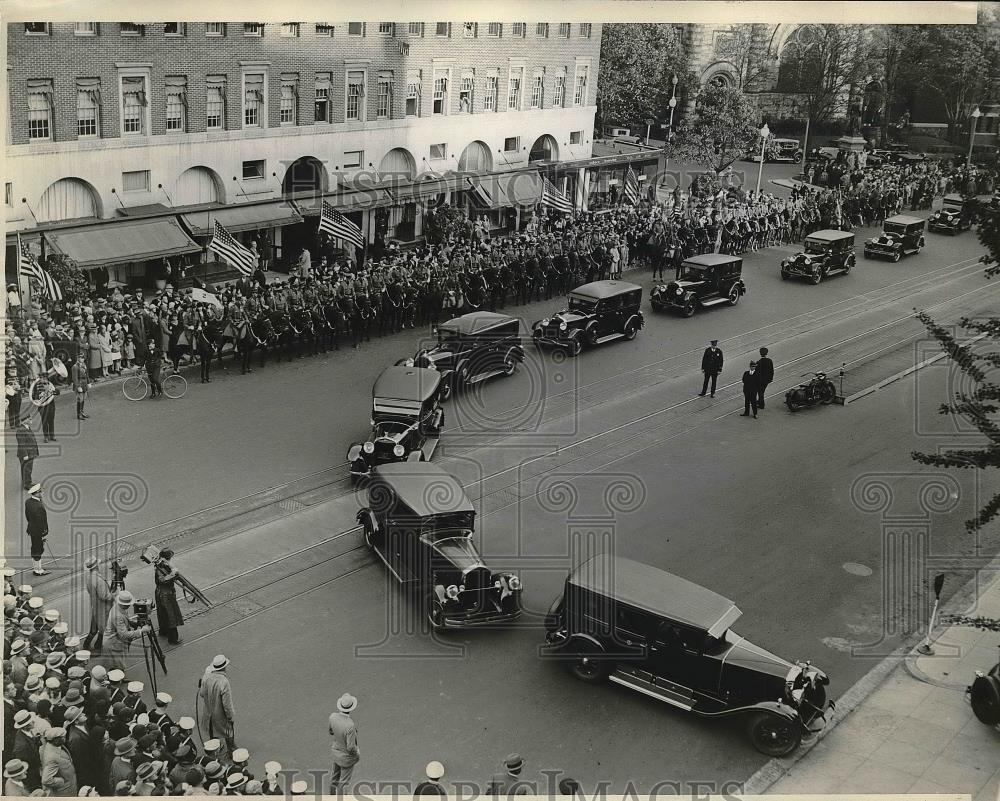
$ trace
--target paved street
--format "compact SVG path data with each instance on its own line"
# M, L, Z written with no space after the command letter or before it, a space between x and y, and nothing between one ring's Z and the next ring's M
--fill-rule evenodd
M302 770L327 768L326 716L342 691L356 694L363 755L357 779L412 780L430 758L443 760L451 779L484 780L513 749L527 758L527 779L542 769L563 769L587 785L606 779L619 791L630 776L646 792L659 781L741 783L765 762L735 723L702 721L612 685L590 688L535 655L542 638L537 624L577 556L573 543L606 536L617 553L664 567L733 598L745 613L736 631L786 658L811 659L830 674L836 697L897 646L923 595L883 606L897 574L884 561L885 536L879 513L864 510L854 482L877 479L892 489L893 516L920 514L920 488L934 471L919 471L908 455L954 433L934 414L950 384L947 366L924 370L857 403L788 413L782 393L809 370L846 368L845 391L873 354L908 348L921 355L912 307L928 308L945 323L996 308L998 288L983 278L973 235L950 239L929 235L926 251L897 264L864 261L850 274L816 286L780 280L777 264L787 247L748 254L743 272L750 292L735 308L721 307L686 320L645 310L647 325L634 342L608 345L569 361L528 348L528 359L516 375L450 401L437 462L461 479L478 508L481 549L491 567L515 569L524 579L527 620L514 631L451 635L437 643L420 630L382 639L391 620L411 620L411 607L364 549L353 523L358 501L344 480L343 454L367 432L371 383L383 367L414 351L421 335L414 331L242 377L231 368L209 387L193 383L185 400L129 403L112 387L94 392L91 417L78 432L65 402L58 412L59 453L35 463L39 478L67 476L81 489L75 510L67 491L49 500L53 550L62 557L94 532L111 531L136 543L175 542L177 566L218 604L185 625L186 644L168 653L170 673L160 681L184 710L193 707L195 679L216 652L232 656L239 743ZM934 554L959 557L974 550L959 524L976 503L970 476L949 473L955 508L926 513ZM769 345L778 371L760 420L741 418L740 372L763 344ZM716 337L728 358L716 399L698 398L700 350ZM7 554L24 553L20 504L7 506ZM133 553L129 587L145 595L153 584ZM136 478L140 496L111 492L118 514L107 508L109 489L118 479ZM528 324L561 305L557 301L513 309ZM566 510L553 487L563 478L575 488L578 504ZM38 583L38 593L70 591L59 571ZM7 468L6 498L20 498L15 470ZM982 553L996 554L997 543L984 537ZM555 739L548 724L559 719L561 735ZM649 276L633 276L648 292Z

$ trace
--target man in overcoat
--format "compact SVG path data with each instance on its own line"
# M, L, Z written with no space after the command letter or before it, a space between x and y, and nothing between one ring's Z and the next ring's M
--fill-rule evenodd
M716 390L716 385L718 376L722 371L724 360L722 351L717 346L719 340L711 340L710 345L704 352L701 367L704 377L703 386L699 396L705 396L709 389L709 383L711 383L711 397L714 397Z
M97 556L92 556L85 561L85 586L90 602L91 615L89 631L83 642L86 649L93 651L101 651L105 625L114 602L114 597L107 580L99 573L100 561Z
M230 682L226 672L230 660L223 655L217 655L206 669L199 683L198 701L201 706L200 720L204 728L203 740L219 738L225 745L225 754L231 753L235 746L234 709Z
M115 602L112 606L108 616L105 628L105 654L109 668L124 671L129 655L130 644L144 635L152 632L152 627L148 624L138 628L131 628L132 610L134 599L132 593L126 590L121 590L118 594Z

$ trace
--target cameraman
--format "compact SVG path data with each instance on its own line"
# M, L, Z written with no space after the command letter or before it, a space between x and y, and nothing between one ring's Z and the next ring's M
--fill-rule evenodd
M119 669L124 671L129 654L130 644L144 635L152 633L152 627L148 622L137 628L132 627L136 620L133 610L134 598L131 592L121 589L108 616L105 628L104 653L107 658L107 669Z
M178 577L178 571L172 567L169 560L174 556L174 552L169 548L165 548L160 551L158 556L154 561L155 597L159 634L167 637L169 643L175 645L181 643L177 628L183 624L183 617L176 596L175 583Z

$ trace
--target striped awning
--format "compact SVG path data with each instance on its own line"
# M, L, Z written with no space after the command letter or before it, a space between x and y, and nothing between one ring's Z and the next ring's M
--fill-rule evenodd
M286 200L264 203L224 206L182 214L182 220L195 236L203 237L212 235L216 219L231 233L277 227L302 222L302 217L293 202Z
M142 261L190 253L200 252L203 248L192 240L175 217L128 220L110 224L55 230L45 234L47 242L54 251L70 257L82 268L86 268Z

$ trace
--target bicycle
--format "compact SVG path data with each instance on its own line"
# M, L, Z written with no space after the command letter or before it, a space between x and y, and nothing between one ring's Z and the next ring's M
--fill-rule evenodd
M122 388L123 394L129 401L140 401L146 398L150 392L151 386L143 365L130 368L132 374L123 381ZM186 379L168 363L164 363L163 371L164 375L161 381L163 394L172 399L178 399L183 397L187 391L188 383Z

